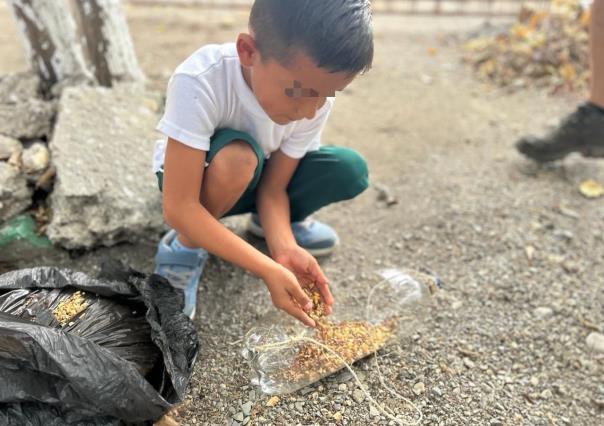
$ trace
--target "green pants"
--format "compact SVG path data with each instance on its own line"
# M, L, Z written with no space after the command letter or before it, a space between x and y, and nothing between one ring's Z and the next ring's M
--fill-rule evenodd
M354 198L365 190L368 186L368 171L366 162L357 152L348 148L332 146L325 146L316 151L309 152L301 160L287 188L290 204L291 222L301 221L313 213L326 206L337 202ZM265 160L263 151L254 139L249 134L229 129L220 129L212 138L206 160L208 164L222 148L236 140L248 143L257 156L258 162L254 175L247 189L235 205L225 216L229 216L250 213L257 213L255 200L257 186L261 178ZM163 172L157 172L159 186L161 191L163 182Z

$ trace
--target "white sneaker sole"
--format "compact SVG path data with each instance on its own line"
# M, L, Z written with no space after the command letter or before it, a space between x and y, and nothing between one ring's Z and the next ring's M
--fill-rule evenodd
M340 243L339 238L337 238L335 244L331 247L319 249L306 249L310 254L316 257L326 256L332 254ZM250 218L247 225L247 231L254 236L261 239L265 239L265 234L261 226L257 224Z

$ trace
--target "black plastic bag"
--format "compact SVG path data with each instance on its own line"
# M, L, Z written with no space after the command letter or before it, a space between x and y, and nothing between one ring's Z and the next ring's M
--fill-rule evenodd
M197 335L190 320L182 313L183 303L182 293L170 286L166 280L156 275L148 277L123 267L118 262L104 265L100 278L96 279L79 272L51 267L26 269L0 275L0 411L0 424L30 425L45 424L129 424L155 421L174 405L182 401L198 350ZM66 323L60 325L53 314L58 304L77 292L82 291L82 298L89 306Z

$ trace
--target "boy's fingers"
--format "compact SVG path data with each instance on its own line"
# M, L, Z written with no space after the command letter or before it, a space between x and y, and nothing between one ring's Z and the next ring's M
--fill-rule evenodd
M314 278L315 283L319 290L324 301L328 305L332 305L334 301L331 293L329 289L328 281L322 270L317 262L315 261L312 266L311 272Z
M302 289L301 285L292 285L288 291L290 295L303 309L309 311L312 307L312 302L310 299Z
M309 327L315 327L316 325L314 321L302 310L292 303L285 306L283 310L300 321L304 324Z
M317 284L327 285L328 284L328 280L324 273L323 272L317 261L315 260L311 265L311 275L313 276L314 280Z

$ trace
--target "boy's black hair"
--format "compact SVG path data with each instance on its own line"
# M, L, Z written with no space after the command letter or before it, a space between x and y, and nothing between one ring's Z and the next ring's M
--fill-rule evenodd
M264 59L274 59L286 66L296 52L302 51L315 61L318 67L334 72L345 72L352 75L369 70L373 60L374 50L370 0L254 0L250 18L250 26L254 34L257 47Z

